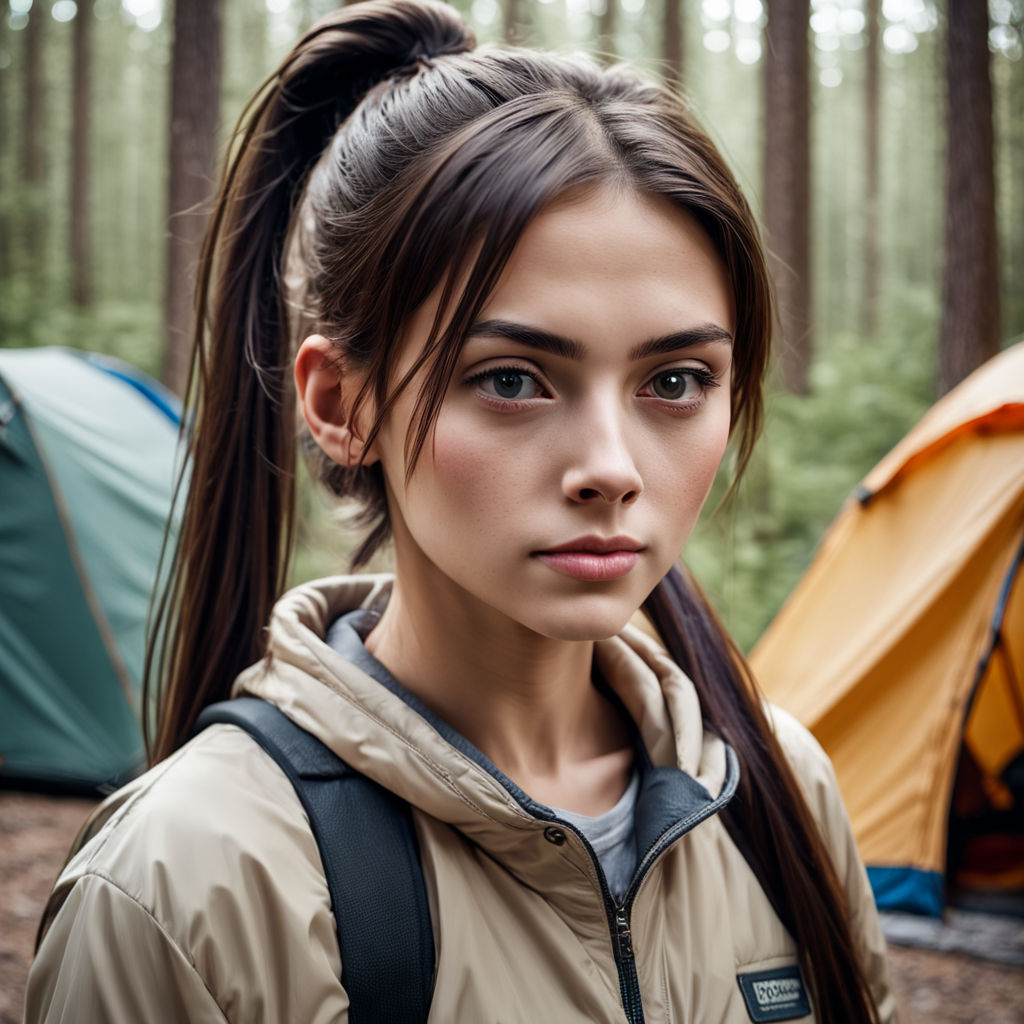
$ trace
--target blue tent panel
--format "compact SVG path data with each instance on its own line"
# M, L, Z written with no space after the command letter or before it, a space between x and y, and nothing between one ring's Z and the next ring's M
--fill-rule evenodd
M123 362L67 350L45 348L28 350L0 349L0 781L101 787L138 769L143 761L139 701L147 615L180 457L177 402L158 384Z
M97 353L82 353L82 358L118 379L122 380L141 394L165 415L176 428L180 425L182 413L181 402L171 391L136 368L118 359Z
M880 867L868 866L867 872L879 910L901 911L938 917L942 917L943 897L943 879L941 873L909 867Z

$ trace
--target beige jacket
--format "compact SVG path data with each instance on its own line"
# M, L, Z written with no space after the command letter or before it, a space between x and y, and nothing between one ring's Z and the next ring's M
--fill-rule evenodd
M106 801L102 829L72 858L58 881L43 920L48 929L30 974L25 1021L144 1022L338 1022L348 1017L336 934L318 851L299 802L282 771L248 736L231 726L215 725ZM619 982L625 965L597 869L580 836L567 826L561 845L551 841L550 822L531 813L529 797L502 783L479 758L453 747L445 731L325 644L325 629L342 612L380 599L387 583L380 577L323 580L288 593L274 610L268 659L243 674L234 690L271 700L355 767L403 797L413 808L439 957L430 1021L619 1024L628 1019ZM647 1024L751 1021L737 977L796 963L795 947L715 813L714 799L727 787L733 756L717 738L703 732L695 689L656 642L629 627L622 636L596 645L600 670L632 715L654 768L645 774L639 804L650 820L637 831L640 854L654 846L631 908L633 968ZM859 860L830 764L812 737L787 714L775 713L776 729L831 849L854 916L854 930L885 1021L895 1019L882 938L864 868ZM707 790L700 824L672 823L674 843L660 843L668 801L682 807L697 791L683 771ZM643 795L656 774L659 794Z

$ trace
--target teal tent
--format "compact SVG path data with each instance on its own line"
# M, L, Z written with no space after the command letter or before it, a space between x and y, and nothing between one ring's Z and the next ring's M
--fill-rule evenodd
M102 790L115 785L141 768L145 756L138 722L146 620L178 463L180 406L171 394L141 372L121 361L66 349L0 350L0 783L10 785Z

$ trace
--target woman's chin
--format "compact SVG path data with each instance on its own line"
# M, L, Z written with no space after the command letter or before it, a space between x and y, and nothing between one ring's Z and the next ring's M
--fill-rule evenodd
M569 611L550 617L539 623L523 623L533 630L550 639L568 642L594 642L607 639L620 633L629 621L636 609L631 608L620 610L611 610L589 613L573 613Z

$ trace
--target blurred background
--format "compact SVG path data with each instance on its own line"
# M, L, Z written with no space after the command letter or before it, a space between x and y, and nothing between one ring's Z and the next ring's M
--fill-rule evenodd
M723 150L766 227L781 303L781 352L771 382L766 437L735 501L705 518L687 553L690 564L744 649L749 649L806 566L823 530L853 486L942 392L1024 331L1024 0L611 0L456 0L483 40L505 40L630 60L676 83ZM6 0L0 31L0 347L68 345L123 357L180 392L187 358L192 266L204 218L188 211L207 200L242 105L300 33L335 4L324 0ZM319 496L307 494L296 578L339 569L347 546ZM708 511L725 490L727 468Z
M907 1021L1021 1021L1024 987L1024 584L1024 378L1024 329L1024 0L455 0L480 37L628 60L677 87L726 155L763 224L779 300L778 345L769 380L766 432L740 487L726 500L731 466L725 465L685 558L745 652L751 649L818 553L818 559L753 658L766 692L809 724L833 758L880 906L915 911L885 917L896 987ZM0 16L0 790L0 1023L17 1021L37 918L69 842L94 799L142 764L138 688L148 596L170 495L177 417L189 359L193 270L218 172L242 106L302 32L336 5L332 0L3 0ZM294 581L344 570L352 539L326 496L303 479ZM956 392L876 470L871 470L944 394ZM87 791L87 800L34 795L33 788ZM52 345L87 351L89 359L35 351ZM962 388L956 386L1003 349L1000 360ZM841 508L832 543L818 544ZM859 548L858 530L885 544Z

